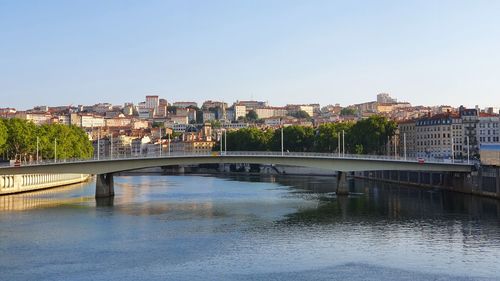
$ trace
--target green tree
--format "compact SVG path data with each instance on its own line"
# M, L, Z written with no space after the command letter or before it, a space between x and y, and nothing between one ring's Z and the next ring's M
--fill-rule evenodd
M294 125L283 128L283 146L285 151L298 152L309 152L314 150L315 135L315 131L312 127L307 127ZM271 141L271 150L277 151L281 150L281 129L279 129L274 131Z
M5 151L6 147L7 140L8 136L7 127L4 122L6 122L2 119L0 119L0 153L2 153Z
M227 131L227 149L234 151L264 151L269 150L269 143L271 138L273 134L273 130L262 130L258 128L251 127L249 128L245 128L235 131Z
M305 111L304 110L300 110L292 114L293 117L303 119L309 119L311 118L309 114Z
M255 121L259 118L257 114L254 110L250 110L246 115L246 119L249 121Z
M152 128L165 128L165 126L163 122L154 122L153 121Z
M328 123L318 126L315 141L315 150L319 152L333 152L338 151L338 147L339 133L341 139L343 130L348 136L353 123L351 122L343 122L341 123Z
M349 116L356 115L357 113L356 109L352 108L343 108L340 113L340 115L345 116Z
M173 115L175 115L177 111L177 107L175 106L167 106L167 112Z
M5 121L8 134L7 141L4 146L6 150L11 158L21 155L23 158L31 155L34 159L36 155L36 146L38 137L39 155L41 159L54 159L55 149L54 141L57 143L57 159L78 158L90 158L93 154L93 147L86 133L82 129L75 126L68 126L60 124L54 124L37 126L28 121L14 118Z
M211 120L210 123L212 127L212 128L217 129L217 128L221 128L221 126L222 126L220 121L218 120Z
M363 146L362 144L356 144L354 148L354 153L357 154L363 154L364 151Z
M24 120L14 118L7 120L6 125L8 134L7 141L7 147L8 153L11 157L15 157L17 155L23 155L32 154L36 147L36 138L34 133L36 126L31 122Z
M346 137L347 138L346 143L350 151L354 151L357 144L358 145L362 145L363 153L370 154L382 154L385 152L385 148L388 138L392 137L396 131L397 125L394 121L389 120L382 116L375 115L366 119L358 121L351 129L349 133Z

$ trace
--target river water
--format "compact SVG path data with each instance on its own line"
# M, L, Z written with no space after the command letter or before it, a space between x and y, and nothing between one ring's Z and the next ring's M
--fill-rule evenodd
M115 177L115 196L113 200L94 201L94 182L37 192L0 197L0 280L278 280L500 280L500 201L433 190L424 190L358 180L351 183L352 194L348 197L336 197L332 191L334 178L325 177L225 176L192 175L177 176L144 175Z

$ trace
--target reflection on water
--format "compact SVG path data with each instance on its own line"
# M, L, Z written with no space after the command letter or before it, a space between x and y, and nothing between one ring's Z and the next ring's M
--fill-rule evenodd
M115 179L115 198L94 200L95 183L88 183L50 190L0 197L0 264L2 280L277 280L500 280L500 201L434 190L420 190L408 187L357 180L351 183L351 196L338 197L334 194L335 180L329 177L271 176L242 175L217 177L201 176L120 176Z
M0 196L0 211L25 211L38 208L49 207L55 207L63 205L68 205L94 201L94 196L92 196L90 190L93 185L86 182L61 187L41 190L31 192Z

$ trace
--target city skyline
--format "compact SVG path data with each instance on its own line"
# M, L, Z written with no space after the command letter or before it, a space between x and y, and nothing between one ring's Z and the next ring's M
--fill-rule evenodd
M298 1L259 1L250 3L221 1L152 1L139 3L118 1L100 2L1 2L0 7L0 33L4 39L0 47L0 94L4 101L1 105L24 109L37 105L56 105L137 102L146 94L158 95L170 101L192 100L200 103L204 100L265 100L277 105L317 103L349 105L372 100L377 93L387 92L401 100L416 105L499 106L496 97L499 91L497 77L500 56L496 50L500 47L499 20L495 13L500 4L486 1L439 1L424 1L371 3L366 1L343 3L335 1L317 1L305 3Z

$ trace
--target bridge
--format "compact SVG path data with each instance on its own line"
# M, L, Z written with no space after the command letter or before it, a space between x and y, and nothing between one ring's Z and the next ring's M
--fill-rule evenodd
M473 165L464 163L447 162L440 160L406 159L399 157L368 155L340 155L329 153L300 153L294 152L290 153L272 152L241 152L227 151L220 153L171 153L166 155L142 156L127 156L93 160L64 160L57 162L29 163L18 167L0 167L0 175L32 174L43 173L55 174L76 173L93 174L97 175L96 188L96 197L108 197L114 195L113 173L146 168L179 165L210 164L237 164L241 163L252 164L269 164L318 168L338 171L337 184L337 194L348 194L348 187L345 172L385 170L412 171L457 172L466 173L472 171Z

